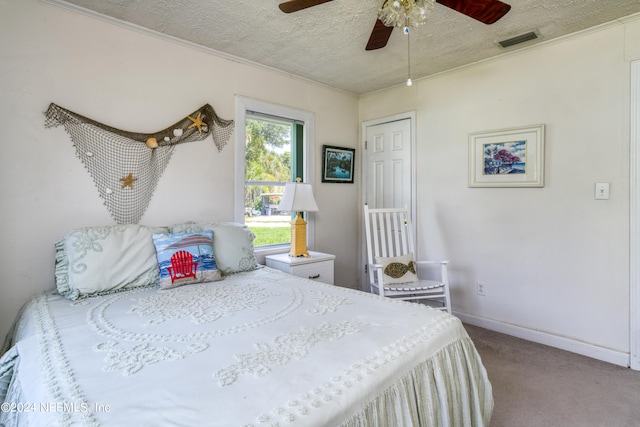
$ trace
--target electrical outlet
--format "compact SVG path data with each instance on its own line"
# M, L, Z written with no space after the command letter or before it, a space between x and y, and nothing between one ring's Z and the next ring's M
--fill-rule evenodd
M485 296L486 284L485 282L478 281L477 284L477 295L481 296Z

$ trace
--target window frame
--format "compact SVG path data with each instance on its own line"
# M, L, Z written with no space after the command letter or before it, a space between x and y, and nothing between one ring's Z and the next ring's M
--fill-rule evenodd
M313 179L315 175L314 156L315 114L304 110L237 95L235 101L235 171L234 200L234 220L244 224L244 209L246 134L246 117L251 113L255 113L288 119L302 123L304 128L303 133L303 153L304 161L302 181L306 183L314 184ZM304 214L307 222L307 248L313 248L315 239L314 226L314 212L308 212ZM284 244L255 249L257 254L268 254L285 252L289 250L291 244Z

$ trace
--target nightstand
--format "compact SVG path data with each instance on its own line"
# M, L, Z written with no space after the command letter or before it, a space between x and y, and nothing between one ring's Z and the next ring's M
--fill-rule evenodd
M334 284L334 265L335 255L309 251L309 257L291 257L286 253L266 256L266 266L272 268L279 270L292 275L330 284Z

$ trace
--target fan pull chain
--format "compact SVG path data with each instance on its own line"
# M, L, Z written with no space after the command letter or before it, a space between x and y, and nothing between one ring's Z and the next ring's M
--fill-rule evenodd
M410 34L408 26L406 27L405 28L405 33L407 36L407 42L408 50L407 48L408 56L407 54L408 62L408 69L407 76L408 76L406 84L408 86L412 86L411 73L411 69L410 65L411 61L410 56Z

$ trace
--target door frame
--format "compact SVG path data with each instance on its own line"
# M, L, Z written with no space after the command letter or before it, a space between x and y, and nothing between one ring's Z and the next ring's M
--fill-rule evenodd
M630 183L630 282L629 286L630 318L629 330L630 334L630 350L629 365L631 369L640 370L640 60L631 61L630 80L630 171L629 175Z
M410 197L412 201L411 206L411 216L414 227L417 222L416 215L417 209L416 192L416 149L417 145L416 128L416 110L406 112L362 122L361 133L361 142L360 146L362 154L361 156L361 178L360 201L358 211L358 218L360 238L359 254L360 266L358 275L360 282L360 289L369 293L369 282L368 275L365 271L364 267L367 263L366 250L366 240L364 224L363 205L367 202L366 198L367 180L367 157L365 147L368 127L408 119L410 120L410 165L411 187Z

